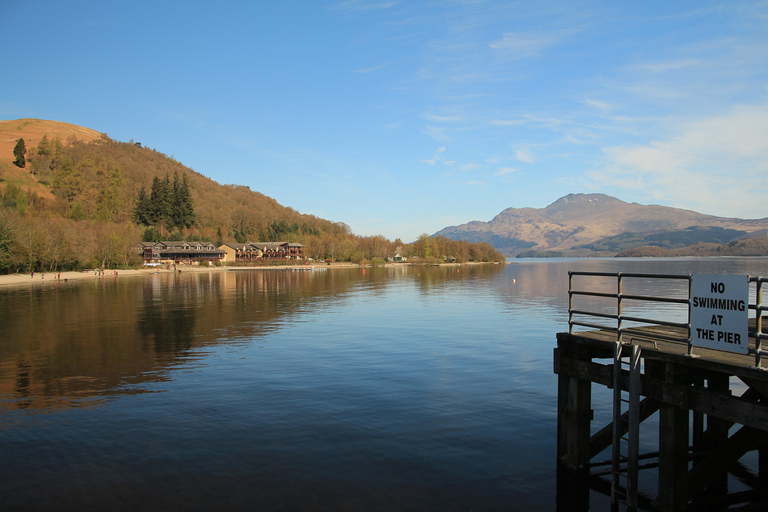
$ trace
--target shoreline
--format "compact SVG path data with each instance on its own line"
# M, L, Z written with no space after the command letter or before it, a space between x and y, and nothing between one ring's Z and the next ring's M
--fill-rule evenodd
M217 266L208 267L184 265L178 265L176 270L161 267L123 270L105 269L101 275L94 270L54 272L35 272L33 277L28 274L18 274L0 275L0 289L31 284L59 283L63 282L102 279L113 279L124 277L146 276L153 274L166 274L194 272L215 272L263 270L267 271L280 270L301 270L320 269L325 270L359 268L370 268L374 265L362 265L344 262L345 263L298 265L270 266ZM460 263L422 264L409 262L405 263L386 263L382 268L396 268L408 266L457 266L495 264L502 263L492 263L474 262Z

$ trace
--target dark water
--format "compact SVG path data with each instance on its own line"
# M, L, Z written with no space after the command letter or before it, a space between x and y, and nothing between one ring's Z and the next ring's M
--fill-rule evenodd
M447 268L358 269L308 272L292 271L219 272L85 281L0 290L0 510L556 510L556 379L551 366L556 333L567 330L567 270L589 270L768 275L768 259L594 260L524 261L514 265ZM606 510L608 499L593 493L591 509ZM597 417L609 409L607 400L595 405Z

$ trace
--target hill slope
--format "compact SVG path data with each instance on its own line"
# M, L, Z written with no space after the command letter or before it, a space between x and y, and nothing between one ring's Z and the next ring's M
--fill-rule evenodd
M529 208L507 208L489 222L474 221L466 224L444 228L435 234L456 240L486 241L507 255L513 255L525 250L549 251L570 251L574 254L588 255L600 250L589 246L603 239L629 233L642 234L634 246L647 245L645 238L652 234L682 231L695 226L739 231L734 236L747 236L751 233L768 228L768 219L748 220L710 216L691 211L655 205L642 205L635 203L628 203L604 194L568 194L543 209Z
M16 187L26 194L33 193L45 203L40 207L72 219L75 209L80 217L113 222L129 222L140 187L150 190L154 178L174 177L176 173L186 176L196 214L196 234L213 239L219 231L226 241L235 233L255 239L265 236L274 224L303 227L310 231L344 233L348 229L345 225L302 214L244 186L221 185L160 152L137 144L117 142L94 130L62 122L31 119L0 121L0 190L10 186ZM13 164L13 148L20 137L24 138L28 152L26 168L19 168ZM50 157L42 158L36 150L44 135L55 146ZM103 199L111 189L113 197L109 212L104 212Z
M101 134L97 131L72 124L54 121L26 118L14 120L0 120L0 176L3 180L0 184L0 190L10 183L20 186L26 190L34 190L40 197L52 198L53 196L48 188L39 184L28 168L19 168L13 164L14 159L13 150L19 138L23 138L28 152L37 145L44 135L51 139L57 138L64 141L77 139L86 143L100 138Z

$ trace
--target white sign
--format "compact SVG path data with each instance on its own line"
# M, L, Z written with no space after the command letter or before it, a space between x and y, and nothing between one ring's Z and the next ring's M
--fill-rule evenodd
M749 281L748 276L728 275L692 275L690 315L691 321L691 337L692 345L733 352L748 353L748 313Z

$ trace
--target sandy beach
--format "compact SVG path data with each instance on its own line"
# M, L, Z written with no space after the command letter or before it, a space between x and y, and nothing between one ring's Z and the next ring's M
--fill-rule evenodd
M143 275L148 275L159 271L156 269L142 269L138 270L118 270L116 275L114 270L106 270L101 275L92 270L86 271L44 272L35 272L33 276L29 274L22 274L0 275L0 288L8 286L44 283L67 282L76 280L118 278L123 277ZM168 273L173 272L168 270L158 270L162 273Z

